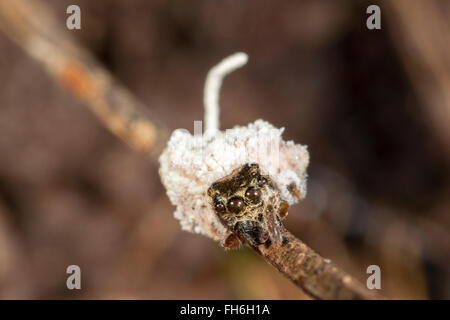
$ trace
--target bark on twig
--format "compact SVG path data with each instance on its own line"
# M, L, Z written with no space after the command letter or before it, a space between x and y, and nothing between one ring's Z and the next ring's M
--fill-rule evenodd
M247 243L249 247L262 256L264 260L272 265L280 272L311 296L318 299L361 300L376 299L381 297L369 291L365 288L356 280L329 260L322 257L304 243L285 229L283 236L285 240L281 246L274 243L269 245L263 244L255 247Z
M112 75L100 65L86 52L61 31L61 24L55 21L42 2L27 0L0 0L0 29L12 40L21 47L58 83L64 86L90 109L109 130L121 138L136 150L153 155L155 159L160 153L167 140L168 132L154 121L150 121L142 112L144 108L130 92L115 81ZM375 297L350 276L330 262L320 256L293 235L286 231L284 245L276 245L251 247L269 263L313 297L324 299L369 299Z
M25 1L21 0L0 0L0 29L12 40L21 47L43 67L46 72L58 83L65 87L91 110L109 130L121 138L136 150L158 157L167 141L168 133L163 127L154 121L150 121L143 113L144 107L127 89L114 80L113 76L85 51L73 41L67 33L62 33L65 28L63 21L56 22L47 9L44 3L30 0Z

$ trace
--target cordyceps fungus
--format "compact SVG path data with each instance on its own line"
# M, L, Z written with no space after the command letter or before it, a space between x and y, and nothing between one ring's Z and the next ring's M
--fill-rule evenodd
M223 76L247 62L247 55L238 52L224 60L209 72L205 88L205 121L206 131L204 135L191 134L185 130L175 130L172 135L165 150L160 158L160 174L170 200L176 207L175 215L184 230L202 234L219 241L229 249L239 242L226 239L230 236L248 240L251 244L259 244L269 241L281 242L281 218L286 216L287 207L306 195L306 171L309 161L307 147L282 139L283 128L279 129L262 120L258 120L245 126L239 126L223 131L219 131L219 115L218 96Z
M370 299L375 297L349 275L328 260L323 258L284 228L281 222L287 215L290 206L306 196L306 170L309 163L309 154L305 146L281 139L284 128L277 128L265 121L258 120L245 126L239 126L223 131L219 131L219 92L224 76L247 62L247 54L237 53L222 61L209 72L206 82L204 98L205 112L205 132L196 132L192 135L187 130L179 129L173 132L166 148L160 157L160 175L170 200L176 207L175 215L184 230L205 235L221 243L224 248L231 249L243 244L253 249L288 278L313 297L324 299Z

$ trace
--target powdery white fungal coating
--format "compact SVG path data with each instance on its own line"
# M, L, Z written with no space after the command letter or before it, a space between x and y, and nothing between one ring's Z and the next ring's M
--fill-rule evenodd
M220 240L226 234L226 230L218 219L209 202L206 191L212 183L229 174L235 169L247 163L258 163L262 174L270 175L277 185L284 200L291 204L297 203L298 199L292 192L293 186L298 190L302 198L306 195L306 171L309 161L309 154L306 147L291 141L283 141L282 136L284 128L279 129L262 120L258 120L244 127L238 126L224 131L218 131L215 135L204 138L200 135L191 135L187 130L179 129L174 131L165 150L160 157L160 168L159 172L169 198L176 207L174 215L180 222L183 230L205 235L215 240Z

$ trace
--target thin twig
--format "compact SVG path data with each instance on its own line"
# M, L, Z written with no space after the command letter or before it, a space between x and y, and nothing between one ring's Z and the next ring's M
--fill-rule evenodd
M56 22L43 3L30 0L0 0L0 28L12 40L21 47L58 83L63 85L89 108L109 130L121 138L136 150L158 156L167 140L168 134L164 127L149 120L140 110L144 108L129 91L115 81L112 75L102 67L85 51L60 30L61 25ZM313 297L324 299L370 299L375 297L350 276L330 262L320 256L293 235L286 231L284 245L277 245L250 247L258 253L269 263Z
M29 0L25 1L21 0L0 0L0 29L12 40L21 47L59 84L65 87L91 110L108 129L121 138L136 150L149 154L155 157L159 155L167 141L168 133L163 127L154 121L150 121L144 114L145 107L125 88L117 82L109 72L105 69L87 52L70 39L69 34L62 32L65 28L63 21L56 22L43 2Z
M284 241L282 245L272 243L269 245L263 244L256 247L247 243L247 245L263 257L265 261L272 265L281 273L314 298L320 299L359 300L363 299L365 300L381 298L381 297L363 287L361 283L356 280L329 260L322 257L293 235L289 231L285 230L283 235Z

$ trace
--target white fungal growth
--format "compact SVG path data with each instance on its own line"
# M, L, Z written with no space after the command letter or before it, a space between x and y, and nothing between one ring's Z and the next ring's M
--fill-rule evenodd
M277 128L264 120L258 120L245 126L239 126L223 131L215 130L214 134L204 135L193 135L184 129L178 129L173 132L166 148L160 158L160 175L170 200L176 206L175 217L179 220L183 230L203 234L217 241L224 238L226 230L221 224L212 208L206 192L212 183L229 174L235 169L247 163L258 163L262 174L268 174L276 183L281 192L282 197L290 204L296 203L298 199L292 192L292 186L296 187L302 198L306 195L306 171L309 161L308 147L282 140L283 128ZM209 77L215 72L210 71L205 90L205 109L213 114L217 111L217 123L214 116L205 116L210 129L214 127L218 129L218 106L217 102L218 92L222 80L211 85ZM226 59L212 70L220 70L219 74L223 75L232 72L227 67L235 70L236 64L226 64ZM206 92L210 92L211 97L207 98ZM215 87L217 90L216 94L212 93Z
M248 55L244 53L240 52L232 55L224 59L209 71L205 84L204 92L205 122L205 135L214 135L219 129L219 114L220 110L219 105L219 98L220 90L224 77L235 70L245 65L248 60Z
M284 129L277 129L269 123L262 120L258 120L244 127L236 127L225 132L219 132L213 137L207 140L199 136L195 136L183 129L174 131L166 148L160 158L160 175L170 200L176 207L175 216L180 222L183 229L189 231L203 234L216 240L222 239L225 231L210 205L206 191L213 182L229 174L235 169L247 163L258 163L263 174L269 174L277 184L285 200L290 204L297 202L297 198L289 191L289 187L294 184L303 198L306 194L306 169L309 162L309 155L306 147L296 144L291 141L285 142L281 136Z

